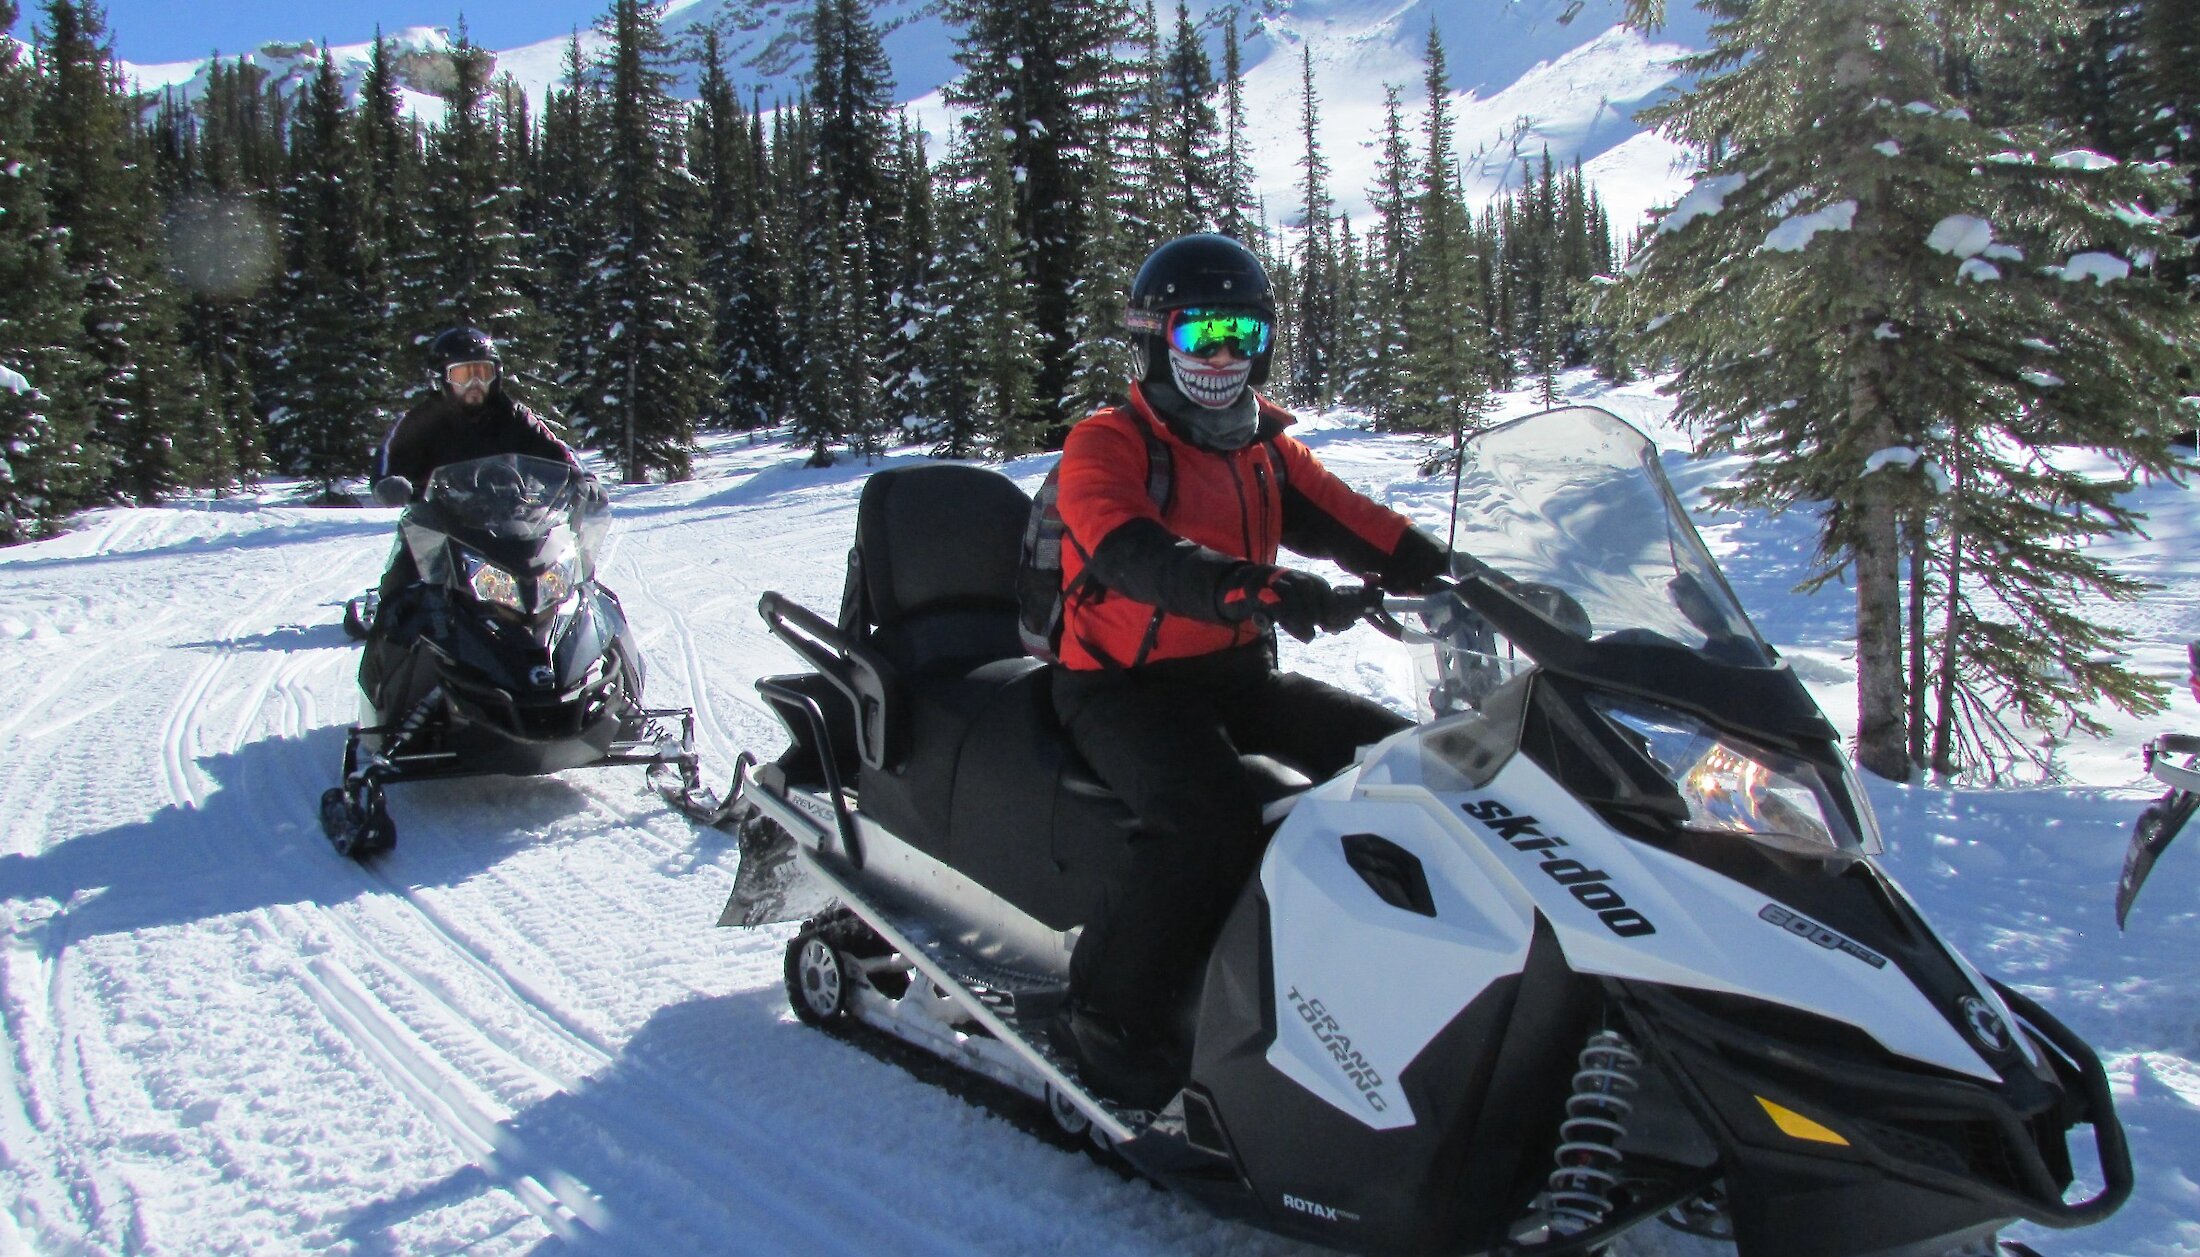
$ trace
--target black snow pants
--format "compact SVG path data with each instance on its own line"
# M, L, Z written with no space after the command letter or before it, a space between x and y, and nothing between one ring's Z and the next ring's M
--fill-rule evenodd
M1113 1018L1133 1033L1162 1038L1246 880L1257 868L1265 843L1258 794L1239 756L1256 752L1282 761L1320 781L1351 763L1356 750L1411 724L1387 708L1314 679L1274 669L1269 644L1260 642L1211 655L1104 673L1057 669L1052 689L1056 709L1073 744L1098 776L1126 801L1138 822L1126 875L1105 890L1102 906L1084 929L1071 961L1071 995L1093 1012Z

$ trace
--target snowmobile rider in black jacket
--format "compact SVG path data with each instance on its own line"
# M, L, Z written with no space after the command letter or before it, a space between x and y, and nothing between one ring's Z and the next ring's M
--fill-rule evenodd
M435 337L428 349L434 391L420 400L394 425L376 456L373 478L375 499L387 506L400 506L419 497L433 471L447 464L500 454L530 455L578 466L578 459L541 418L504 391L499 351L488 334L472 327L453 327ZM381 581L375 623L388 624L419 571L401 540Z
M1127 404L1102 410L1071 428L1058 471L1065 597L1053 702L1073 745L1137 817L1127 876L1109 887L1072 954L1069 1002L1055 1029L1091 1087L1114 1100L1145 1109L1163 1106L1189 1072L1178 1016L1203 958L1265 847L1260 798L1240 755L1268 754L1320 780L1349 765L1357 750L1411 723L1376 702L1277 667L1275 625L1303 640L1351 626L1357 615L1320 577L1276 566L1278 545L1331 560L1389 591L1419 590L1448 569L1448 552L1406 519L1349 488L1285 431L1295 417L1253 392L1269 370L1276 315L1269 278L1254 254L1227 236L1199 234L1166 242L1135 275L1126 320L1144 363ZM1163 501L1154 501L1148 466L1165 444L1171 482Z

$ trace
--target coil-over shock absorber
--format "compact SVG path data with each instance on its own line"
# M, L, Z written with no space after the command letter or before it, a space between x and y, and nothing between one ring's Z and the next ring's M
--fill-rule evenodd
M1580 1053L1554 1156L1556 1167L1550 1175L1541 1205L1554 1235L1576 1235L1599 1224L1610 1210L1622 1155L1618 1145L1627 1133L1627 1121L1634 1105L1625 1097L1640 1088L1636 1076L1643 1062L1639 1053L1617 1032L1603 1029L1591 1035Z

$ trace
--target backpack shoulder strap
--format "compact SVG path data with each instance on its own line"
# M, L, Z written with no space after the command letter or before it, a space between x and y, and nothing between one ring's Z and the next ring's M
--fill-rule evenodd
M1149 499L1158 511L1165 515L1173 493L1173 457L1166 443L1153 430L1151 425L1142 419L1138 419L1138 428L1145 444L1148 462L1146 487Z

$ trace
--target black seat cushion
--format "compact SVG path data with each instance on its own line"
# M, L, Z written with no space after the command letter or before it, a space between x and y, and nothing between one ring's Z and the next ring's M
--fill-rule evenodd
M859 502L857 533L861 608L844 608L843 623L867 629L871 645L908 676L961 671L990 660L1021 656L1014 583L1021 537L1032 501L1013 481L993 470L954 464L929 464L881 471L868 479Z

